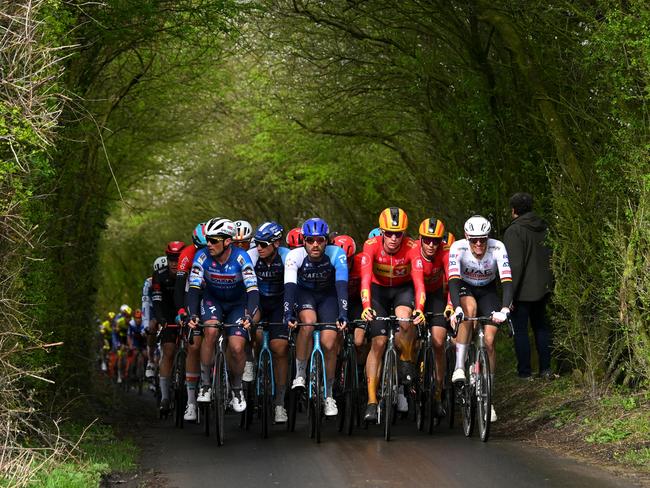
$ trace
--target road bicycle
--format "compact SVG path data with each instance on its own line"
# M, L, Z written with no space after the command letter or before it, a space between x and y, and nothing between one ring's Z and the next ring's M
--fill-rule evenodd
M338 431L351 435L355 424L359 425L360 419L359 390L358 377L357 355L353 335L351 332L346 329L343 332L343 345L339 357L336 377L338 385L339 413L337 420Z

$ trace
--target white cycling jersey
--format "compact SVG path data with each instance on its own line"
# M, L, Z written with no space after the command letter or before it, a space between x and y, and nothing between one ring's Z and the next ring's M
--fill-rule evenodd
M484 286L495 280L497 272L502 282L511 281L512 277L509 260L505 246L501 241L494 239L488 239L486 252L482 258L478 259L472 254L469 243L467 239L462 239L454 242L449 252L449 279L458 278L474 286Z
M151 318L152 296L151 283L152 285L152 278L150 277L144 280L142 292L142 299L141 308L143 316L143 322L147 327Z

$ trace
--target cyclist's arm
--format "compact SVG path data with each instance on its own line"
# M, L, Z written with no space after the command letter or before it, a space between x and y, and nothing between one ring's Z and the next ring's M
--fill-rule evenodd
M504 245L498 240L494 251L502 287L502 306L505 308L511 308L513 296L512 273L510 266L508 254Z
M247 296L247 312L251 317L255 315L259 308L259 293L256 275L253 264L248 254L244 252L242 255L243 257L244 263L241 270L244 284L246 288Z
M154 316L157 322L161 324L165 323L164 317L164 313L162 304L163 296L162 289L160 281L160 276L158 272L154 272L152 279L152 301Z
M143 316L143 323L148 324L151 317L150 316L151 299L149 295L150 288L151 284L148 278L144 282L142 292L141 308Z
M361 279L361 291L360 291L363 310L364 309L371 307L371 286L373 270L374 249L376 248L376 238L365 241L363 251L367 259L362 259L360 271Z
M348 304L348 267L346 255L341 248L337 247L334 256L333 262L335 269L335 286L338 300L339 316L347 318Z
M413 248L409 254L409 258L411 262L411 275L414 287L415 303L415 308L419 311L424 312L426 297L426 291L424 283L424 268L420 252L418 248Z
M284 316L286 320L294 316L294 312L296 303L297 283L297 275L299 266L298 259L302 264L302 259L300 259L300 250L303 248L297 248L288 253L285 260L284 285Z
M462 256L462 252L457 244L458 241L452 244L449 254L447 268L449 292L449 298L454 309L460 306L460 287L461 281L460 268Z

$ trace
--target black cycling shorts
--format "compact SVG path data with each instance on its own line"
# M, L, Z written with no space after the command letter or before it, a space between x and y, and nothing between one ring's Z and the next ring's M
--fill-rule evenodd
M488 316L493 312L497 312L501 310L501 302L498 297L496 284L495 280L484 286L475 286L461 280L459 296L462 297L471 296L477 301L477 316Z
M278 325L283 323L283 295L271 297L260 296L260 309L262 326L264 322L273 324L275 325L265 325L269 333L269 341L276 339L288 340L288 325Z
M179 332L179 327L171 326L173 327L163 327L161 331L159 336L161 344L170 343L176 343Z
M426 293L425 313L441 314L444 312L446 305L446 301L443 292L443 287L440 287L438 290ZM431 324L430 325L447 328L447 322L443 315L438 315L433 317Z

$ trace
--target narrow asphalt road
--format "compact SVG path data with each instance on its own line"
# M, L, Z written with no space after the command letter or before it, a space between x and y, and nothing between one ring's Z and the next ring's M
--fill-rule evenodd
M275 425L269 439L261 439L259 423L246 432L239 429L238 415L228 414L225 446L219 448L214 437L205 437L201 426L186 424L184 429L175 429L171 420L159 421L152 416L141 431L140 440L143 450L141 461L144 470L153 471L166 480L168 487L190 488L229 487L235 488L292 487L393 487L397 488L434 487L572 487L601 488L638 486L629 479L617 478L609 472L558 455L549 450L533 448L522 443L493 436L488 443L483 443L476 437L465 439L459 427L452 430L441 427L431 436L416 431L414 421L399 421L391 441L384 441L381 430L377 425L365 430L356 430L351 437L338 433L334 421L326 421L320 446L307 437L306 418L301 417L294 433L288 433L283 425Z

